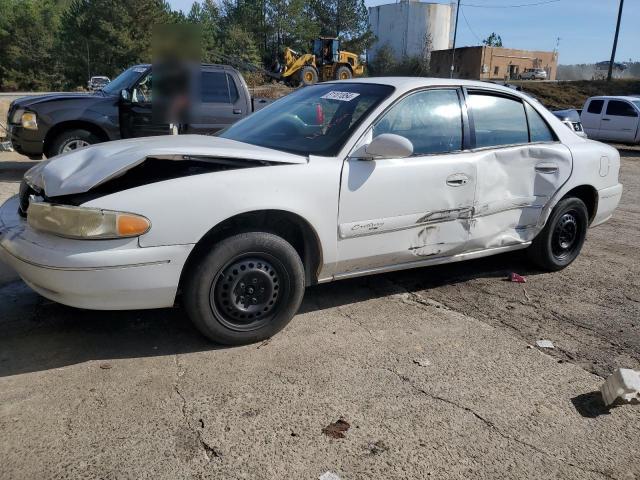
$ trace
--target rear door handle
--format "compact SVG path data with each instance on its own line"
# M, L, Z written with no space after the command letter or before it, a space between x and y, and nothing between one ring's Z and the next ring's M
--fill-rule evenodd
M551 174L556 173L560 170L559 169L558 165L551 163L540 163L535 166L535 171L540 173L547 174Z
M240 109L234 109L233 112L233 114L242 114L242 110Z
M446 183L448 186L457 187L466 185L469 181L469 177L465 174L457 173L458 174L453 174L448 177L447 176Z
M610 121L610 119L608 118L602 118L602 121Z

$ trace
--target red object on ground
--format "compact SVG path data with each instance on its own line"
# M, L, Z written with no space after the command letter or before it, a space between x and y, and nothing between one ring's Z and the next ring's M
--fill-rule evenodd
M509 278L511 282L520 283L525 283L527 282L526 278L516 273L512 272Z

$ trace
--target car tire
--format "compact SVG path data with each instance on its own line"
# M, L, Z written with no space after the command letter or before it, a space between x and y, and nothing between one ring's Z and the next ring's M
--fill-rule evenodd
M302 67L299 74L299 80L301 85L306 86L312 85L318 82L318 72L315 67L309 65L305 65L307 66Z
M557 271L566 267L576 259L582 249L586 236L589 220L587 208L582 200L572 197L561 200L554 208L544 228L533 241L527 252L529 257L535 265L546 271Z
M267 339L285 327L297 312L302 301L305 287L304 267L299 255L292 245L279 236L264 232L250 232L235 235L222 240L209 252L199 259L187 274L183 292L183 301L188 315L200 332L214 342L227 345L240 345L253 343Z
M99 143L102 141L96 134L84 129L73 129L71 130L67 130L57 135L46 149L45 154L47 158L51 158L51 157L87 146Z
M337 68L335 74L335 80L348 80L352 78L353 76L351 69L348 67L343 65Z

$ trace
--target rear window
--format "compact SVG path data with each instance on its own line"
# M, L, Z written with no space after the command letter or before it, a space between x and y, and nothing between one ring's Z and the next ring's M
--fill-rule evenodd
M221 72L203 71L201 79L201 98L203 103L234 103L238 98L238 92L235 84L228 74Z
M476 148L505 145L528 143L529 139L527 120L523 103L518 100L489 94L471 93L469 97L469 102L472 112L475 129L476 143Z
M588 113L599 114L601 113L604 102L604 100L592 100L589 104L587 111Z
M606 111L607 115L619 116L632 117L637 117L638 115L634 108L628 102L616 100L609 100Z

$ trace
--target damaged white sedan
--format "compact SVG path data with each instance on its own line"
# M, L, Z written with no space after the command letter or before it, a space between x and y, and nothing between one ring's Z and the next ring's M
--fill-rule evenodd
M532 260L543 270L560 270L579 255L588 228L608 220L620 200L622 188L618 181L619 153L609 146L581 138L534 100L509 88L479 82L412 78L374 78L319 84L296 91L214 137L192 135L159 137L110 142L67 153L36 165L25 176L18 196L7 201L0 210L0 254L34 290L59 303L90 309L146 309L172 306L179 292L189 316L206 337L225 344L249 343L272 336L287 324L299 308L306 285L381 272L452 262L526 248Z

